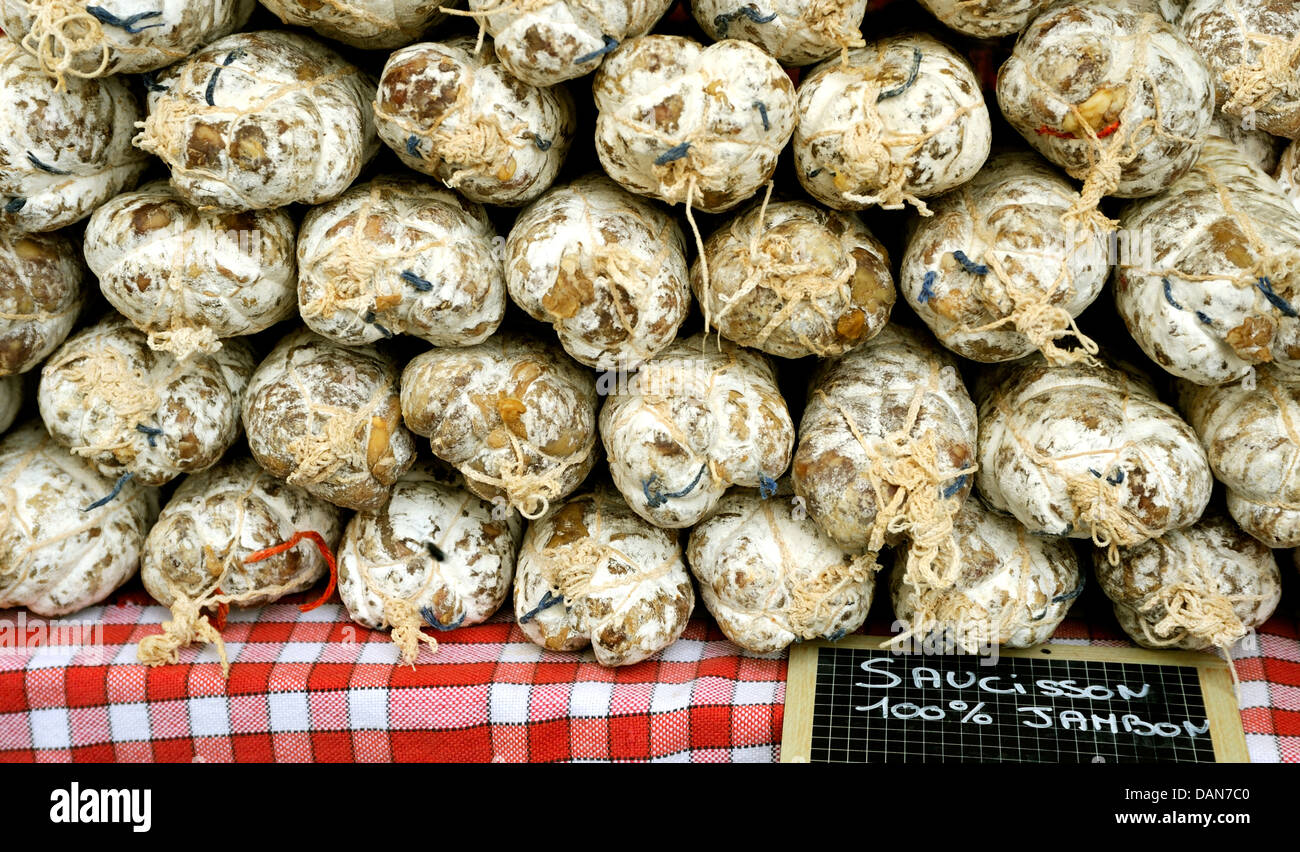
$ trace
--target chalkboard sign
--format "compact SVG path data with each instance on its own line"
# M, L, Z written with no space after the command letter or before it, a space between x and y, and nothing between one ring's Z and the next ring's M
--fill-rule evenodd
M1055 644L1017 651L1003 650L996 660L967 655L900 653L881 647L885 638L861 636L794 646L790 657L781 762L848 763L906 762L1155 763L1248 761L1235 692L1226 662L1210 654Z

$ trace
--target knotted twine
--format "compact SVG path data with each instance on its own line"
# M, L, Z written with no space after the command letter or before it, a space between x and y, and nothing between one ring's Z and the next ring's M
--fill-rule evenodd
M179 662L179 649L197 642L215 645L222 666L223 676L228 678L230 665L220 630L211 624L204 609L217 608L219 620L224 623L224 613L231 604L239 605L257 599L275 600L297 589L301 584L292 582L253 589L237 595L222 594L221 587L233 568L241 564L250 564L283 553L305 539L315 543L329 569L329 582L323 594L314 602L300 605L301 612L308 612L321 606L333 593L337 580L336 562L322 535L313 531L296 533L284 543L254 553L240 560L232 549L219 558L210 545L204 545L204 566L208 574L214 576L212 583L197 596L191 596L179 589L164 572L163 578L173 602L170 607L172 618L162 624L163 632L141 638L137 650L137 660L150 667ZM231 538L232 546L239 541L239 535Z
M730 226L731 236L738 242L747 242L749 270L736 291L729 296L717 296L722 305L715 318L718 323L734 308L760 287L775 294L782 304L747 345L761 348L774 332L783 325L796 310L805 305L819 315L833 329L838 319L821 302L828 297L837 297L843 305L853 305L852 283L856 272L856 262L849 253L841 252L841 263L831 274L815 259L800 260L801 253L794 250L787 236L767 231L765 224L766 211L772 194L773 182L769 181L755 222L750 225L749 240L743 240L737 229L743 216L735 218ZM802 331L798 334L799 342L809 351L821 357L839 354L822 346ZM710 314L712 300L702 287L701 300L706 317ZM706 332L710 321L706 318Z
M1005 643L1010 639L1018 622L1040 620L1031 614L1026 607L1031 595L1030 583L1033 566L1027 531L1016 522L1017 544L1016 553L1020 557L1015 594L1007 596L1000 606L994 600L988 604L978 604L970 595L970 587L954 585L946 589L915 587L913 612L907 629L889 640L888 645L899 645L913 637L928 637L942 626L945 637L950 638L968 654L978 653L981 647ZM1061 602L1062 595L1049 598L1049 604ZM997 620L990 619L990 610L997 610ZM961 546L955 537L950 546L957 549Z
M1293 99L1300 98L1300 69L1296 68L1300 60L1300 31L1289 40L1271 34L1259 33L1244 34L1243 49L1251 42L1265 42L1252 64L1242 61L1223 72L1224 83L1231 92L1229 99L1221 108L1226 113L1237 115L1263 110L1273 99L1279 96Z
M159 39L145 46L110 42L102 27L109 19L91 14L84 5L73 0L41 0L28 4L37 7L29 30L21 40L22 47L36 58L44 72L55 79L58 91L67 91L67 76L85 79L105 76L115 51L123 55L153 51L164 54L171 61L181 60L187 55L186 51L169 48ZM132 36L147 29L167 27L166 23L137 23L138 18L119 20L113 24ZM77 57L84 52L98 50L99 62L92 71L84 71L77 67ZM162 14L156 12L142 16L151 19ZM158 65L165 65L170 63L165 60Z
M1052 365L1094 363L1100 347L1080 330L1074 316L1054 302L1053 296L1060 288L1069 271L1069 257L1059 264L1056 276L1050 287L1024 287L1007 271L1004 260L1007 250L1000 253L994 250L997 241L986 230L986 222L976 215L978 208L966 185L958 189L977 241L985 246L979 258L984 263L975 267L965 263L961 264L966 270L984 278L991 272L1001 285L1007 299L1011 304L1011 310L999 318L977 327L960 326L966 334L978 334L1010 325L1032 343ZM986 284L981 281L980 296L990 314L999 313L995 298L991 298ZM1056 341L1065 336L1073 336L1080 344L1080 349L1063 349ZM1067 241L1068 249L1074 241ZM1071 281L1070 292L1074 292Z
M45 374L52 377L62 372L61 379L72 385L84 404L82 423L91 412L107 413L111 418L109 427L99 430L105 437L99 441L69 448L72 454L82 457L93 457L129 449L139 440L138 424L151 422L162 403L154 387L168 387L179 372L179 365L166 377L152 378L130 365L125 354L100 336L96 346L89 351L73 348L66 352L62 358L46 365Z
M1218 591L1219 572L1206 565L1201 548L1192 545L1190 570L1183 571L1184 579L1162 584L1135 608L1141 617L1136 619L1147 642L1155 647L1166 647L1180 643L1189 637L1209 644L1222 651L1229 665L1235 685L1239 685L1239 678L1230 652L1233 645L1248 633L1248 629L1236 613L1234 603L1264 601L1265 595L1225 595ZM1155 540L1158 546L1169 554L1168 565L1187 565L1187 560L1162 537ZM1148 616L1161 612L1162 616L1153 624Z
M1008 409L1005 394L998 394L995 404L1004 426L1019 448L1035 466L1046 469L1063 481L1067 497L1079 520L1087 525L1093 545L1107 552L1110 564L1118 564L1119 548L1132 546L1157 537L1162 531L1152 529L1121 502L1118 486L1124 481L1122 476L1117 480L1108 475L1102 475L1101 470L1110 470L1115 464L1078 471L1063 470L1062 462L1103 455L1116 460L1135 448L1136 442L1129 440L1114 448L1081 451L1052 458L1043 454L1013 426L1013 413ZM1127 379L1124 383L1121 408L1126 412L1126 421L1120 431L1127 431L1128 402L1131 395Z
M815 392L825 405L836 410L870 462L864 471L875 495L876 509L866 550L875 553L884 546L888 536L904 535L911 541L911 556L907 570L908 581L916 587L949 588L960 574L960 558L952 544L954 516L961 507L944 496L942 485L948 478L939 470L937 436L932 427L918 437L914 435L924 398L938 388L940 365L933 361L927 383L916 387L901 427L876 442L867 441L849 411L819 388ZM968 477L979 468L973 463L959 473ZM945 567L935 567L941 553L947 557ZM888 487L894 491L887 501L884 496Z

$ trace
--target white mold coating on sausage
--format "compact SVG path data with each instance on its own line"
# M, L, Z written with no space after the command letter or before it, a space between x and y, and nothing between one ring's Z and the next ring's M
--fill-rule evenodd
M530 0L504 4L496 0L469 0L468 8L481 16L502 64L511 75L531 85L548 86L588 74L597 69L613 47L630 37L643 35L652 28L672 4L672 0Z
M318 204L341 195L379 149L370 103L375 91L375 83L360 70L317 41L295 33L272 31L235 34L222 38L158 75L157 86L148 94L148 114L134 144L162 159L171 171L171 184L184 199L198 206L243 210L277 208L292 203Z
M1300 216L1274 182L1226 138L1206 136L1202 153L1194 168L1155 198L1134 202L1121 211L1120 223L1133 245L1121 255L1114 286L1116 305L1128 329L1145 353L1168 372L1199 384L1212 385L1243 378L1258 364L1271 362L1291 372L1300 371L1300 323L1295 306L1300 304Z
M572 98L564 87L532 87L510 76L487 43L476 53L472 37L411 45L392 54L384 66L373 108L379 136L408 168L432 176L475 202L516 207L537 198L556 178L577 129Z
M112 199L93 214L86 228L84 248L87 263L98 279L106 300L149 336L149 345L185 359L197 352L211 353L219 349L223 338L254 334L294 315L295 225L287 210L270 210L233 213L195 207L181 198L167 183L158 181Z
M55 78L93 78L152 71L183 60L202 45L243 28L256 6L255 0L156 0L146 5L133 0L0 0L0 27L13 40L20 43L39 60L46 73Z
M921 5L949 28L961 33L979 38L996 38L1021 32L1052 0L920 0Z
M0 291L0 376L19 374L35 368L62 343L73 327L84 303L86 294L85 273L77 248L71 240L59 234L20 234L0 225L0 280L6 283Z
M448 5L444 0L318 0L261 0L262 4L286 24L310 27L319 35L362 49L392 49L415 42L429 29L445 18L441 8Z
M1259 366L1252 386L1244 380L1215 387L1200 387L1187 382L1180 382L1180 405L1206 451L1213 474L1226 488L1227 507L1234 520L1248 533L1273 548L1300 547L1300 431L1300 382L1269 365Z
M1009 361L1040 350L1056 358L1061 337L1072 335L1073 320L1099 296L1109 274L1107 236L1098 230L1076 227L1064 220L1080 194L1066 179L1034 155L1026 152L1009 152L993 156L973 179L932 203L933 217L914 220L900 271L900 289L911 306L945 346L961 356L981 362Z
M633 370L671 344L690 307L684 237L675 220L647 200L627 192L606 176L591 174L549 191L518 215L506 244L506 282L512 299L533 317L553 326L565 351L580 363L601 370Z
M1157 194L1193 166L1200 149L1200 140L1214 115L1214 93L1204 59L1188 44L1179 30L1162 19L1154 7L1120 0L1082 0L1051 6L1022 33L998 75L997 98L1005 118L1036 150L1078 180L1090 179L1094 196L1142 197Z
M455 349L433 349L410 360L401 377L401 412L412 432L429 438L434 454L462 472L469 490L489 501L499 497L531 519L540 516L550 505L573 492L592 469L596 458L596 382L592 373L574 363L558 346L521 336L496 335L479 345Z
M519 515L511 511L501 518L494 517L494 506L459 485L443 481L418 466L397 482L387 505L373 513L357 513L349 523L339 548L339 592L351 619L369 628L391 627L391 600L400 600L418 612L427 610L443 629L482 623L495 613L509 593L523 528Z
M161 485L181 474L197 472L215 464L239 436L240 409L256 360L250 347L242 340L233 340L216 353L181 361L167 353L150 349L145 335L120 316L112 315L68 339L43 366L37 400L42 419L55 440L91 462L106 476L130 475L146 485Z
M119 78L71 79L64 90L42 72L37 60L11 41L0 39L0 152L0 227L25 232L50 231L78 222L103 203L135 183L148 166L149 156L131 146L136 122L141 116L140 105L126 83Z
M1229 115L1245 119L1262 131L1292 139L1300 137L1300 68L1295 66L1300 53L1300 6L1291 0L1190 0L1179 23L1190 45L1205 59L1210 71L1219 108Z
M1213 481L1206 455L1190 426L1169 406L1159 400L1146 377L1098 363L1050 366L1037 357L1006 368L1001 380L981 394L978 486L989 507L1012 514L1033 533L1088 538L1105 545L1128 546L1196 522L1208 502Z
M708 36L716 41L727 38L740 39L757 44L784 65L808 65L828 58L844 49L862 45L861 27L870 0L768 0L761 4L740 0L695 0L690 5L695 19Z
M802 201L782 201L754 206L734 217L706 240L704 249L710 275L707 291L699 259L691 268L691 286L712 327L731 341L784 358L835 357L872 338L888 321L896 296L887 251L856 214L830 210Z
M948 191L973 177L987 158L991 145L991 122L979 83L965 58L925 33L903 33L848 52L847 64L835 56L812 69L803 79L798 90L798 123L793 143L796 172L801 184L818 201L836 209L853 210L879 205L886 209L901 209L907 202L925 211L923 198Z
M343 347L302 328L285 336L255 371L245 395L242 417L252 456L269 472L338 506L364 511L379 509L388 498L391 487L415 461L414 440L402 422L398 391L398 368L392 359L369 346Z
M604 170L626 189L673 204L688 202L696 209L714 213L728 210L753 195L772 175L796 124L794 86L777 61L749 42L727 39L706 47L680 36L650 35L627 40L603 63L592 85L597 111L596 150Z
M52 617L70 614L100 602L136 573L144 538L158 513L158 490L128 480L113 499L96 508L86 509L112 491L114 482L54 442L36 420L12 430L0 442L0 609L22 606L41 616Z
M734 489L721 498L714 511L691 530L687 552L690 569L699 583L701 599L730 641L754 653L774 653L797 641L839 637L859 629L871 607L877 566L870 554L853 555L836 545L806 514L797 510L787 486L765 499L754 489Z
M905 545L890 582L895 617L924 638L942 637L973 654L994 644L1014 648L1029 647L1049 640L1082 590L1083 577L1074 550L1064 539L1032 535L1017 520L989 510L978 496L971 496L954 518L953 545L959 555L961 570L953 586L947 589L923 588L904 582L909 551Z
M411 334L438 346L462 346L480 343L496 330L505 312L506 288L497 236L483 206L427 182L398 177L382 177L354 187L335 200L306 213L298 240L298 299L301 315L312 330L343 345L364 345L398 334Z
M1136 643L1145 647L1207 650L1216 647L1226 649L1266 621L1274 612L1281 598L1281 574L1272 552L1221 515L1209 515L1197 524L1121 551L1117 565L1099 551L1093 554L1100 587L1111 600L1120 625Z
M600 413L600 430L613 481L634 512L659 527L678 528L690 527L708 513L732 484L771 489L788 467L795 439L794 424L778 388L773 364L767 357L727 342L714 343L698 335L676 342L627 381L625 387L613 387Z
M597 662L604 666L630 665L642 661L672 644L684 631L694 606L694 591L676 533L656 528L634 514L614 491L604 488L570 498L527 527L518 560L513 605L520 629L531 641L549 650L574 651L591 645Z
M173 606L180 598L199 599L216 593L236 600L240 607L256 607L272 603L284 596L310 588L329 570L319 549L307 543L249 564L244 559L290 540L297 531L317 532L331 549L338 543L341 527L338 508L265 472L251 457L241 455L186 478L163 509L145 542L140 573L148 594L164 606Z
M814 377L799 430L791 477L795 493L806 500L808 514L840 546L855 553L897 543L911 536L940 534L970 492L977 433L975 408L950 356L921 334L892 324L870 341L840 357L823 363Z

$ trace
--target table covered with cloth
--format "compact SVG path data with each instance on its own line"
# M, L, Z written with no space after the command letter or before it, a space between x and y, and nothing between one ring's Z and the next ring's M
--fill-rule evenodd
M305 613L296 605L312 595L295 596L273 606L231 612L223 634L232 666L226 679L214 647L182 650L179 664L148 669L136 661L136 644L169 617L168 610L150 602L136 581L104 604L52 622L18 610L0 611L0 761L609 761L772 762L780 759L787 654L746 653L727 640L701 606L680 640L645 663L614 669L599 667L591 655L546 651L525 638L507 608L486 623L439 634L437 653L423 648L415 666L402 666L387 633L356 626L336 601ZM1278 614L1237 654L1239 698L1251 761L1300 763L1300 631L1293 613ZM1067 619L1052 641L1116 646L1128 643L1116 624L1094 614ZM864 632L886 633L888 625L872 622Z

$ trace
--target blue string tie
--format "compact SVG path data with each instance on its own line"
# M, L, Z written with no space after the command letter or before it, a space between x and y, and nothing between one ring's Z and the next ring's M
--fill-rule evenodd
M1268 302L1283 313L1285 317L1294 318L1298 316L1294 307L1285 299L1273 290L1271 283L1267 277L1260 277L1257 281L1257 286L1263 294Z
M28 151L27 158L31 164L40 170L55 175L68 175L70 172L52 166L45 163L39 159L32 153Z
M877 102L892 98L902 94L914 84L919 74L919 70L922 59L922 54L919 48L913 47L913 65L906 80L898 87L880 92L877 97Z
M777 16L776 11L764 16L751 4L739 8L732 12L717 15L714 19L714 26L718 33L719 39L725 38L731 22L740 18L744 17L757 24L764 24L775 20Z
M431 608L425 607L420 609L420 614L427 624L432 627L441 632L447 632L459 628L463 623L465 619L464 613L453 623L445 625L440 622Z
M665 151L654 160L654 164L658 166L664 165L687 156L690 146L690 142L683 142Z
M25 206L27 202L27 199L23 197L14 197L4 205L4 212L11 214L21 211Z
M232 62L243 55L243 48L234 50L227 54L221 65L214 69L207 84L205 92L205 101L210 106L215 106L214 98L218 77L222 69L232 64Z
M682 497L690 493L699 482L707 468L707 464L703 464L694 479L689 485L677 492L662 492L654 486L659 478L657 473L651 475L648 479L643 481L643 493L650 509L656 509L666 504L668 500Z
M421 292L430 292L433 288L432 283L425 279L417 275L412 270L406 270L401 273L400 278L417 290Z
M121 475L116 482L109 494L102 498L93 502L81 510L84 512L89 512L106 504L118 496L127 482L133 478L133 473L128 472Z
M771 128L768 114L766 106L762 101L754 101L753 108L759 110L760 115L764 131L770 131Z
M922 287L918 297L918 301L923 304L928 302L934 295L933 285L937 277L937 272L931 270L926 272L922 283Z
M957 262L968 272L975 275L984 276L990 272L988 265L980 264L973 261L961 250L953 250L952 255Z
M137 34L151 28L158 28L165 27L166 23L157 23L139 26L140 21L163 16L161 11L142 12L126 18L121 18L99 6L87 6L85 11L101 22L105 24L123 29L129 34Z
M428 542L424 545L427 551L437 562L445 561L446 555L442 549L432 542Z
M761 499L769 499L777 493L778 487L778 481L761 473L759 475L759 487Z
M137 432L147 435L148 446L152 448L156 447L156 438L164 434L163 430L159 428L151 427L141 424L137 424L135 428Z
M562 595L553 595L549 588L537 605L532 609L520 616L518 620L520 624L529 622L541 612L555 605L562 603L564 599Z
M603 46L593 51L575 58L574 63L580 65L596 59L608 54L618 47L619 41L611 36L602 34Z

